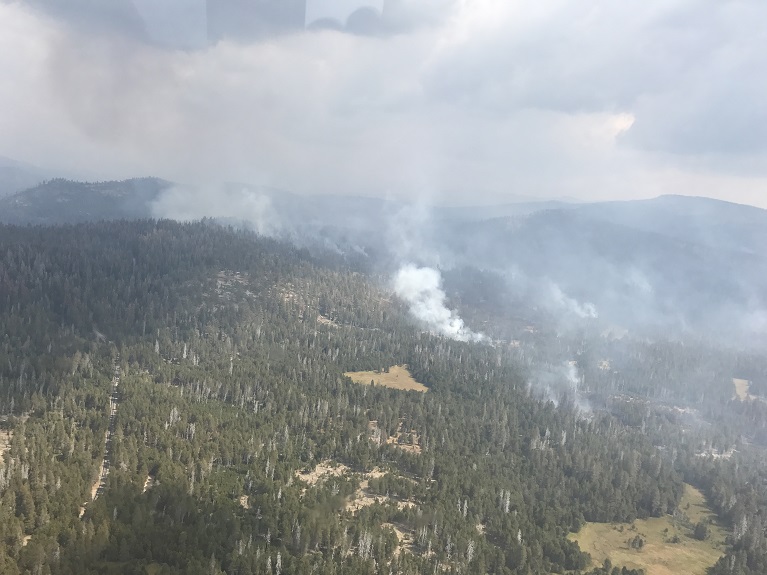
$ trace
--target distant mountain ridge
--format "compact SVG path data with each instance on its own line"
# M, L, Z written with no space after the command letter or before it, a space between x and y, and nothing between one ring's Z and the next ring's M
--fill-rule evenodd
M589 218L598 219L699 244L739 251L746 249L760 250L761 246L767 245L767 210L751 206L703 197L672 195L663 195L654 199L596 203L573 207L577 213Z
M445 274L445 289L452 298L471 300L479 288L476 273L491 273L490 285L499 291L498 300L513 308L537 309L559 318L587 318L598 313L600 319L631 329L647 328L687 332L715 333L726 340L755 334L767 341L767 255L762 252L767 242L767 210L705 198L682 196L663 196L648 200L575 204L553 201L512 203L493 207L428 207L382 198L331 196L304 196L280 190L231 183L213 192L188 188L155 178L138 178L123 181L88 183L54 179L0 200L0 223L47 225L103 220L163 217L191 220L209 215L228 225L246 225L310 249L329 250L367 266L376 273L390 274L405 262L439 268L442 272L465 269L467 277L458 281L456 273Z
M0 156L0 198L17 193L37 185L43 181L50 178L54 175L52 171L43 169L26 163L2 156Z
M601 315L628 326L650 323L656 326L690 329L717 327L719 332L736 332L748 322L762 322L767 304L767 257L759 250L762 226L767 227L767 211L744 207L749 225L690 216L688 221L673 225L674 216L661 211L664 201L647 204L651 209L630 222L632 202L616 207L597 204L580 209L541 211L524 218L508 218L466 223L450 236L446 236L447 248L456 260L500 273L508 280L510 292L522 299L536 301L555 312L559 308L574 307L568 300L593 303ZM694 208L697 199L684 200Z
M0 199L0 221L5 223L47 225L114 219L135 219L151 217L151 203L172 183L156 178L138 178L121 181L113 181L86 183L57 178L45 182L23 191Z

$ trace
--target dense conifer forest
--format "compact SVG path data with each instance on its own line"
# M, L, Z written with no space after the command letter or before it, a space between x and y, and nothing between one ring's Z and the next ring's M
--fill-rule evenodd
M727 549L711 575L755 575L767 572L765 443L767 403L734 399L729 377L750 378L755 396L767 385L767 363L759 354L720 349L705 341L677 342L603 338L586 328L567 334L548 333L545 325L512 341L458 342L423 331L388 290L386 281L336 254L309 251L207 222L126 221L47 228L0 226L0 431L7 440L0 467L0 573L303 574L551 573L636 574L625 566L597 565L567 536L587 522L623 522L675 513L686 482L701 489L729 532ZM429 387L426 393L353 383L345 372L382 369L406 364L415 379ZM578 389L535 385L565 365L578 368ZM466 305L467 322L483 313Z

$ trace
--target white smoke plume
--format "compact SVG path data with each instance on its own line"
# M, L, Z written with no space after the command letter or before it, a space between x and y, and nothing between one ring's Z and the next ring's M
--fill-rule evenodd
M566 372L567 382L573 395L576 405L581 412L586 413L591 413L592 408L588 400L581 396L581 389L583 381L582 377L579 374L576 362L572 361L567 364Z
M596 307L593 303L588 302L582 303L564 293L557 284L550 282L548 286L548 292L549 300L554 308L564 310L580 318L598 318L598 313Z
M570 361L560 365L549 365L540 367L535 373L530 382L533 388L542 392L544 398L554 403L559 408L561 398L567 398L578 411L585 417L594 411L589 401L582 393L583 389L583 378L580 373L576 361Z
M283 226L272 204L270 197L245 187L228 189L222 188L209 189L204 187L191 188L173 187L161 194L153 203L151 207L153 217L174 219L180 221L192 221L207 217L235 220L246 224L261 235L274 236L281 232Z
M394 279L394 290L397 295L408 303L411 313L433 331L449 338L461 341L471 341L476 342L485 340L487 336L474 332L466 327L462 319L453 311L447 308L445 304L446 295L441 286L442 280L440 272L436 269L425 267L417 267L411 263L400 268Z

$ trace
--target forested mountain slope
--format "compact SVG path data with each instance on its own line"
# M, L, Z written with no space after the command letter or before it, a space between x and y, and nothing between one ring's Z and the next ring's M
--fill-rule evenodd
M321 260L286 245L208 224L138 221L45 228L0 227L0 318L4 339L0 354L0 399L11 441L0 472L0 552L2 572L100 573L107 572L218 573L432 573L435 568L449 572L534 573L583 569L589 561L565 536L585 521L623 521L670 512L678 503L683 484L668 455L654 447L650 439L603 412L585 417L575 406L542 400L528 386L524 367L513 347L455 342L419 331L380 285L328 256ZM343 372L405 364L431 390L424 394L353 384ZM105 492L90 502L104 454L114 367L122 374ZM305 479L320 464L348 468L318 481Z
M86 183L59 178L54 178L6 197L0 197L0 222L16 224L28 224L45 225L104 220L146 218L151 216L151 202L171 183L155 178L136 178L128 180Z
M0 222L43 225L154 217L192 220L207 215L315 250L317 246L340 253L378 272L409 262L449 271L464 268L474 273L494 273L501 279L496 291L500 312L532 306L564 318L597 315L607 322L643 335L672 334L681 337L700 333L743 348L764 345L767 322L767 264L762 247L767 239L767 210L697 197L664 196L650 200L572 204L557 202L531 202L489 207L446 208L377 198L330 196L304 196L274 189L233 183L221 186L214 202L209 190L180 186L154 177L122 181L88 183L54 179L0 200Z

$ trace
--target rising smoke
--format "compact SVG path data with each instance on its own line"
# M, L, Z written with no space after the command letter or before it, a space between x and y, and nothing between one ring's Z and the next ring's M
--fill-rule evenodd
M540 365L529 381L533 389L541 394L546 399L553 402L555 406L559 406L562 399L567 400L569 404L583 415L588 416L593 410L589 400L582 394L583 380L575 361L569 361L562 364L556 364Z
M598 318L598 313L595 305L589 302L581 303L564 293L562 289L555 283L549 282L546 290L548 298L545 301L557 311L564 311L580 318Z
M207 217L240 223L265 236L276 236L282 229L282 223L269 197L246 187L232 187L218 186L213 190L203 187L177 187L169 189L161 194L151 205L152 217L173 219L181 221L192 221Z
M407 264L400 268L394 279L394 290L397 295L408 303L410 311L417 319L425 324L431 330L446 337L461 341L471 341L476 342L485 340L487 336L474 332L466 327L462 319L445 305L446 295L441 286L442 280L440 272L436 269L425 267L418 267L412 264Z

